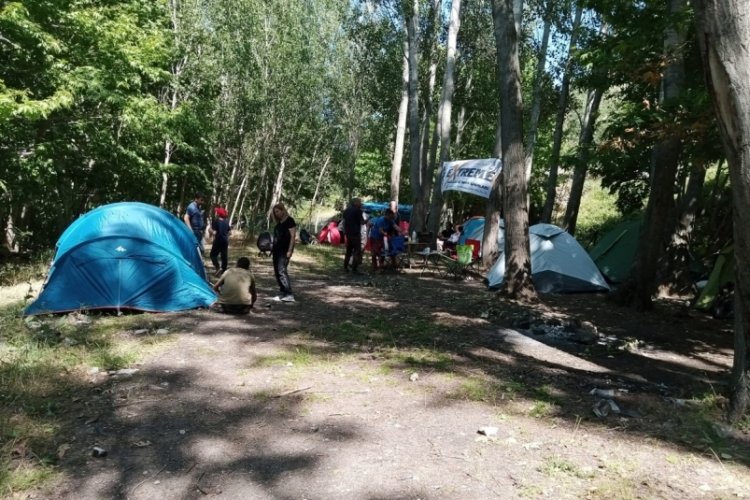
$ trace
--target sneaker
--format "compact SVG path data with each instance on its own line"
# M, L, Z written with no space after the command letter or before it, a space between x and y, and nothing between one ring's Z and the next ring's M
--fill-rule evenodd
M283 297L280 295L278 296L276 296L270 299L271 301L278 302L282 301Z
M283 297L281 297L280 301L284 302L288 302L290 303L295 302L295 299L293 295L287 295Z

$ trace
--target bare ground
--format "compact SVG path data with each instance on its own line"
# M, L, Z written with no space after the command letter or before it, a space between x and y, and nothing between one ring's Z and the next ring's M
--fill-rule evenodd
M525 309L488 292L479 280L453 281L413 271L375 276L343 274L335 250L313 247L295 255L291 272L297 303L268 304L276 289L268 259L253 258L261 296L254 312L241 318L203 310L154 316L154 328L167 328L174 340L157 354L142 361L133 377L116 378L100 373L88 373L90 386L75 398L67 429L61 430L60 443L65 451L59 467L65 477L48 489L29 493L32 498L100 499L267 498L289 499L690 498L750 498L750 439L746 431L726 429L709 409L721 408L732 351L731 324L713 320L677 304L660 303L652 313L638 313L608 304L602 295L546 296L536 308ZM612 390L618 412L596 417L592 407L601 399L589 393L595 388ZM589 321L599 332L595 338L577 335ZM106 449L106 457L91 457L94 445Z

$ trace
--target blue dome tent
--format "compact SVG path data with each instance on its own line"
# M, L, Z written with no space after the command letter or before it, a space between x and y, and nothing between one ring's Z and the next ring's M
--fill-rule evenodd
M193 234L184 223L170 213L151 205L134 202L123 202L103 206L89 212L79 218L66 229L57 242L55 255L45 284L38 298L24 310L25 315L67 312L82 309L125 309L156 312L175 311L209 306L217 299L206 280L202 259Z
M536 290L541 293L567 293L606 292L611 289L589 255L573 236L557 226L541 223L529 227L531 267L532 276ZM502 242L499 247L501 253L487 275L488 286L492 289L500 287L504 279L505 270L504 231L501 231Z

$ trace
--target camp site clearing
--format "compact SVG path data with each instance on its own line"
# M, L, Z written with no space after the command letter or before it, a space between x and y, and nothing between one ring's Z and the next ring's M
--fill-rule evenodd
M658 302L654 312L640 313L608 304L605 294L546 295L532 308L505 301L478 278L450 280L412 270L372 276L342 273L341 248L319 245L298 248L290 269L296 304L269 303L276 290L270 260L249 247L232 247L229 261L250 254L261 298L248 316L227 316L203 308L169 313L40 315L25 322L30 334L64 323L79 325L57 340L60 356L74 356L86 349L86 332L105 322L120 324L109 353L126 341L149 345L132 363L117 370L87 364L63 373L49 372L75 386L55 400L56 410L26 417L48 422L53 430L35 440L15 443L14 469L42 467L39 457L50 457L49 479L33 489L16 489L10 497L70 499L285 498L333 499L658 498L750 498L750 439L747 426L731 429L720 423L732 353L732 324L675 302Z

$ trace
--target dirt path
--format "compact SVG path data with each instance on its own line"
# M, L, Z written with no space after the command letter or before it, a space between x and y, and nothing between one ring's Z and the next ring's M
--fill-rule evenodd
M748 434L718 430L701 435L694 423L693 402L680 400L720 384L731 361L731 339L705 320L662 313L640 318L624 312L607 310L599 297L552 298L530 316L502 303L476 280L457 283L411 271L400 275L356 276L341 274L329 250L327 270L309 255L297 254L291 272L298 303L267 306L266 298L275 292L267 260L253 259L262 294L256 310L246 317L231 317L203 310L155 317L160 326L169 330L174 343L136 367L138 372L118 379L91 372L92 393L81 395L61 469L66 479L34 498L101 499L176 499L214 497L243 499L664 498L750 498ZM576 313L593 322L601 335L588 343L572 342L557 326ZM595 387L613 389L620 413L598 418L591 409L597 399L588 393ZM94 445L107 451L106 457L91 457ZM675 350L674 331L681 328L683 340ZM547 333L538 319L542 311L549 320Z

